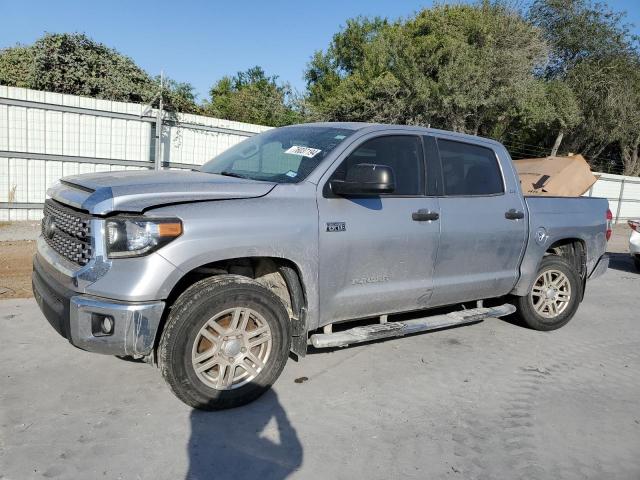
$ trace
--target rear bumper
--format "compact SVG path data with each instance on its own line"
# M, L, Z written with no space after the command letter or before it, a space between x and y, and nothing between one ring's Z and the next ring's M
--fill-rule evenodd
M152 350L164 308L164 301L148 302L125 302L80 294L67 288L44 270L36 254L33 264L32 285L35 298L46 319L57 332L75 346L84 350L99 353L115 355L148 355ZM100 328L104 318L111 318L113 327L107 334Z
M605 273L608 268L609 262L609 254L605 254L600 257L596 265L590 274L587 280L592 280L601 276Z

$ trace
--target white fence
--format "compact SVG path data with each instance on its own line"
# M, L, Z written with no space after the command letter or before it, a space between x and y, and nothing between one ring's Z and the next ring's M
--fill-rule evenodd
M39 220L47 188L61 177L80 173L153 168L155 163L156 111L145 105L111 101L10 87L0 86L0 220ZM183 114L173 117L165 114L163 118L161 140L161 161L166 168L187 168L201 164L247 137L268 129L267 127L195 115Z
M598 174L598 180L586 195L589 196L607 198L616 223L625 221L629 219L640 218L640 178L636 177L608 174Z
M153 168L155 160L156 111L144 105L111 101L10 87L0 86L0 220L39 220L47 188L61 177L86 172ZM268 127L181 113L175 118L164 116L161 135L161 161L166 168L186 168L201 164L247 137L268 129ZM607 198L616 221L640 217L640 178L599 173L600 178L587 195Z

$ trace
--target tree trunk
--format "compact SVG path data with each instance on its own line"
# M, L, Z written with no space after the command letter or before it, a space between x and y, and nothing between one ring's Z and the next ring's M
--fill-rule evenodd
M640 157L639 153L640 147L640 134L634 140L631 145L622 145L621 149L623 165L623 174L626 175L635 176L640 175Z
M551 151L551 156L556 156L562 142L564 134L564 132L561 128L558 133Z

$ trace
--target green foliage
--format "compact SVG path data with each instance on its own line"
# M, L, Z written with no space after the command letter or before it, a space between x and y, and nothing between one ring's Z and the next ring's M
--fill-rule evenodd
M625 160L625 154L637 158L640 141L640 61L627 55L620 55L615 57L586 59L577 64L569 73L568 79L580 102L584 116L584 121L572 131L571 146L596 158L604 151L614 149L621 157L625 173L635 175L640 174L640 166L630 158Z
M551 48L550 62L544 72L544 77L554 82L562 82L572 93L581 116L581 121L566 124L569 135L565 142L566 148L580 152L591 157L596 164L603 151L619 156L624 173L640 174L640 167L637 163L640 126L640 57L638 50L638 38L630 33L629 27L624 23L624 15L612 11L605 5L585 0L534 0L529 13L530 21L540 27Z
M159 91L162 90L163 100L163 109L173 112L188 113L192 113L197 114L201 113L201 109L196 102L196 94L192 85L184 82L178 82L170 78L164 78L161 83L160 76L156 76L153 80L154 84L153 87L154 97L152 101L147 101L157 107L158 105L157 96ZM162 82L162 89L159 88Z
M138 102L149 102L153 100L157 103L159 88L159 79L153 79L129 58L112 49L92 40L83 34L46 34L30 46L16 46L0 51L0 84L41 90L121 101ZM198 110L192 86L168 80L165 90L168 108L178 108L182 111L193 112Z
M618 155L626 172L636 172L638 165L640 73L637 40L623 22L625 17L589 0L533 0L526 16L510 7L508 2L483 0L473 4L440 4L421 11L411 18L395 22L379 19L356 18L348 21L345 27L335 35L326 51L314 53L306 71L309 105L315 119L346 120L427 125L506 140L550 147L563 145L564 151L581 152L596 158L604 151Z
M4 50L0 50L0 85L7 85L24 88L29 88L32 75L31 71L33 66L33 50L29 47L17 46Z
M535 25L539 26L552 49L546 72L549 77L564 76L583 60L588 60L595 57L604 58L634 51L635 38L631 35L628 25L624 24L624 14L610 10L606 5L585 0L534 0L529 11L528 18Z
M556 127L562 130L571 130L578 126L583 118L579 103L574 92L571 88L569 84L561 80L552 80L545 83L547 101L549 102L553 113L548 119L553 120L545 125L549 127Z
M204 113L219 118L271 126L281 126L300 122L303 118L294 106L295 100L289 84L278 83L277 76L267 76L261 67L257 66L243 72L239 72L233 77L224 77L214 84L210 91L210 99L203 107Z
M348 22L344 30L335 35L326 53L316 53L308 68L306 76L309 88L309 99L319 117L329 120L350 120L431 125L463 132L499 136L525 111L531 110L536 96L544 96L531 72L546 59L546 46L538 30L513 11L502 5L486 3L475 5L441 5L422 11L408 21L391 23L377 19L371 21L360 18ZM350 42L354 43L355 57L347 46ZM539 113L530 111L533 116Z

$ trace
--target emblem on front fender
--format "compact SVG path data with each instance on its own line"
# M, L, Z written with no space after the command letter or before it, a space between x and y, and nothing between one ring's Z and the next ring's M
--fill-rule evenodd
M329 232L339 232L346 231L346 223L344 222L327 222L326 227L326 231Z

